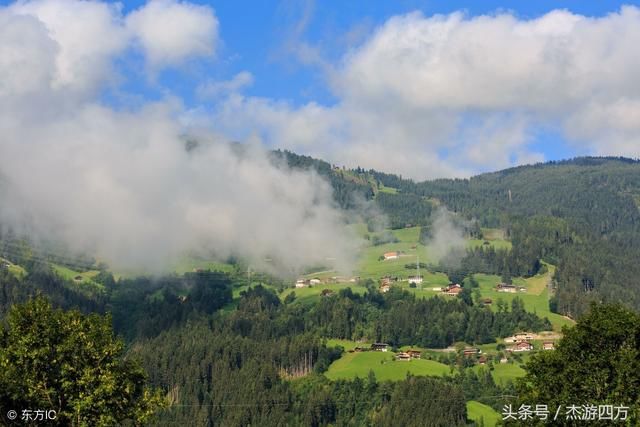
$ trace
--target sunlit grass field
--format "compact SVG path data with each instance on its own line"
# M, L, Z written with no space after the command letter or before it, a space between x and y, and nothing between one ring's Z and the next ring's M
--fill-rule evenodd
M476 401L467 401L467 419L474 421L480 425L480 421L482 420L484 427L495 427L502 418L501 415L489 406Z
M366 378L371 370L375 373L377 380L383 381L388 380L396 381L404 379L409 372L414 375L433 376L442 376L450 374L451 370L449 366L430 360L417 359L409 361L394 361L394 353L388 352L367 351L369 352L347 353L338 360L332 363L325 375L331 380L344 379L352 379L356 377Z

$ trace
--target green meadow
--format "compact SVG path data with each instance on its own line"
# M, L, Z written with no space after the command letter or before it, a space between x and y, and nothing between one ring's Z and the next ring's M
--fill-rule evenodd
M479 425L483 425L486 427L493 427L497 425L502 419L501 415L489 406L476 401L467 401L467 418L475 422Z
M449 366L443 364L435 361L418 359L407 361L394 361L394 353L388 352L369 351L363 352L345 353L341 358L333 362L325 374L327 378L332 380L345 379L352 379L356 377L366 378L371 370L375 373L377 379L381 381L389 380L394 381L404 379L409 372L413 375L432 376L442 376L450 374L451 370Z
M365 286L360 286L354 283L340 283L338 284L322 284L309 286L302 288L291 288L287 289L280 294L280 297L283 301L290 293L295 293L295 301L299 303L312 303L322 297L321 294L324 289L329 289L336 293L345 288L351 288L354 293L359 294L364 294L366 290Z
M526 372L519 364L511 363L494 363L494 369L490 371L493 378L496 383L500 385L506 385L509 381L513 382L518 378L523 378ZM472 369L479 373L485 371L488 367L480 365L475 365Z
M518 286L522 286L527 288L527 292L518 292L514 293L496 292L495 285L501 282L500 276L483 274L474 274L474 276L479 283L480 292L483 297L491 298L493 302L490 307L493 311L497 310L497 300L501 299L509 304L516 296L522 300L527 311L535 313L541 317L547 317L553 325L553 329L557 331L561 330L562 326L571 326L575 323L566 317L551 312L549 308L549 299L548 290L545 285L540 285L548 280L550 273L548 273L542 277L536 276L527 279L519 278L513 279L513 283Z

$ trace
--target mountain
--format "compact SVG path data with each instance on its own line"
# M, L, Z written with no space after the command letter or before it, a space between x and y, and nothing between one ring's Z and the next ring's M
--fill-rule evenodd
M376 204L389 217L392 228L400 228L406 224L427 225L429 213L434 205L442 205L467 220L477 220L482 227L503 228L513 243L515 269L525 273L530 269L516 265L539 265L540 260L559 265L555 275L556 297L551 303L559 313L576 316L585 311L590 301L617 301L640 310L640 189L640 161L626 158L602 157L582 157L573 159L517 167L464 179L441 179L417 182L396 175L358 168L350 170L333 168L331 183L343 199L347 182L359 179L359 192L368 193L362 186L368 182ZM288 157L290 166L301 167L300 157L289 152ZM303 167L316 167L312 161L307 161Z

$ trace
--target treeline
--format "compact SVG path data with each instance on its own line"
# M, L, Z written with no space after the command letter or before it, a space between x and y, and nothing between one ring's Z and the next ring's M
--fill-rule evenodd
M399 193L397 194L378 192L375 199L376 204L388 219L390 228L396 229L408 226L424 225L429 223L433 208L431 203L416 195Z
M549 321L526 311L521 299L514 299L510 310L505 306L497 312L473 305L470 297L466 302L461 299L455 298L448 300L442 298L418 299L411 293L393 287L390 291L383 295L372 289L363 295L354 294L350 289L342 290L337 296L323 299L306 314L306 329L315 330L325 337L385 342L397 347L408 345L436 348L443 348L460 341L479 344L495 342L496 338L508 336L519 330L529 330L538 331L552 328Z
M339 206L344 209L351 209L356 208L361 201L374 199L374 192L370 184L364 179L357 179L353 177L346 178L342 172L327 162L307 156L296 154L286 150L277 150L270 153L275 161L284 161L290 167L295 169L314 170L320 175L327 179L332 186L334 199Z

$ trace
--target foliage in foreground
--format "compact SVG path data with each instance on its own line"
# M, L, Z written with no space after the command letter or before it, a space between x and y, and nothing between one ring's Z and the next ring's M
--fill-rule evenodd
M640 315L619 305L597 305L593 304L589 313L579 320L575 327L564 329L564 336L555 351L544 352L534 355L525 367L528 372L520 385L520 404L547 404L550 408L565 407L569 405L609 405L629 407L627 425L637 425L640 421ZM564 420L557 420L558 425L580 425L580 421ZM588 425L599 425L596 421Z
M56 410L57 422L62 425L87 426L121 425L126 422L139 423L144 421L162 404L159 395L145 386L145 375L139 363L123 358L124 344L113 336L110 317L93 314L87 316L75 310L67 311L52 308L49 302L40 296L24 304L14 305L8 313L4 328L0 330L0 400L1 416L5 416L8 410L37 409Z

